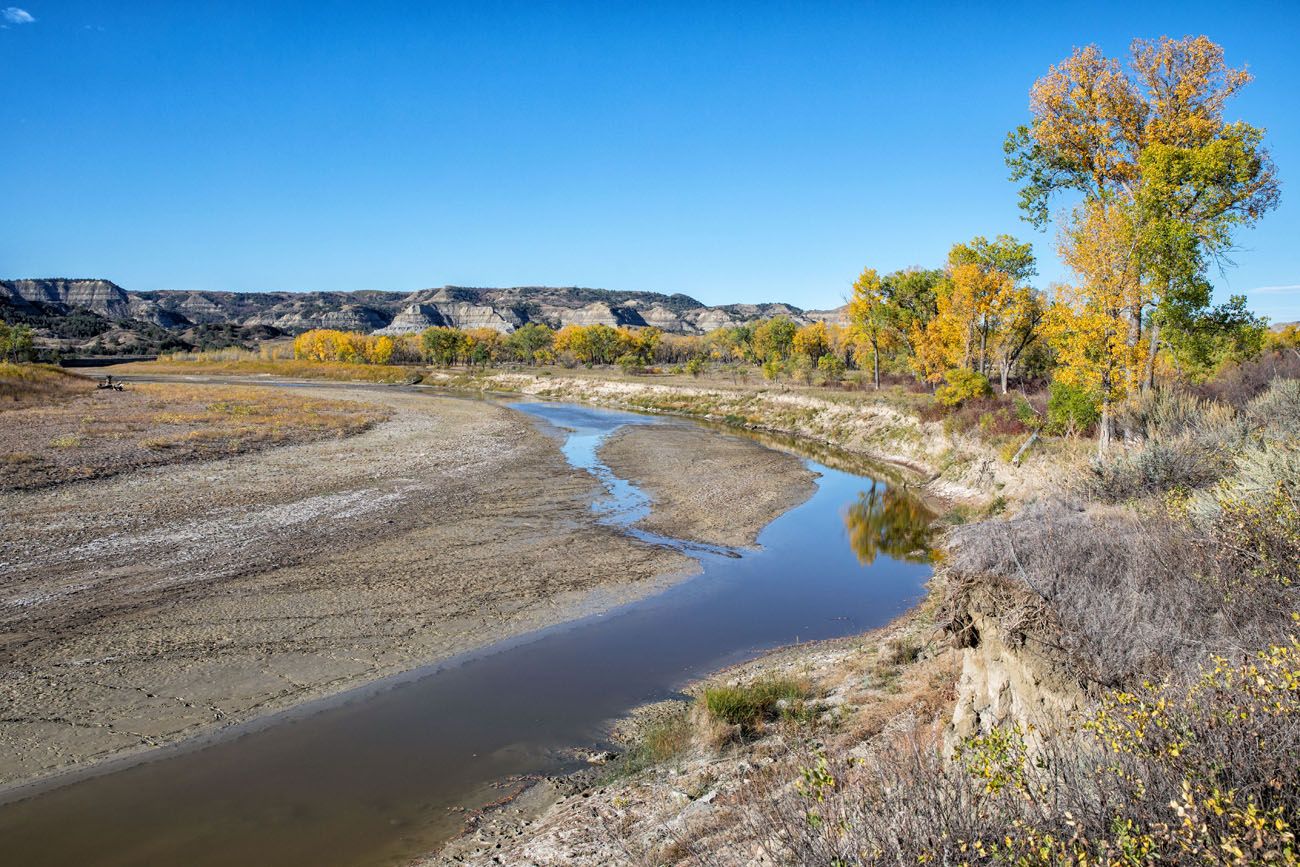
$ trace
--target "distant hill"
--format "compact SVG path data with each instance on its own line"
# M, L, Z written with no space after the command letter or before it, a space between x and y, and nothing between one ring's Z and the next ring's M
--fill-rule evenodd
M695 334L782 314L800 323L843 320L843 310L807 311L784 303L738 304L709 307L686 295L567 287L478 288L449 286L406 293L374 291L334 292L131 291L103 279L27 279L0 281L0 319L32 325L42 345L70 352L139 353L252 344L317 328L392 334L419 332L430 326L495 329L507 333L530 321L558 328L568 324L644 327L655 326L672 333Z

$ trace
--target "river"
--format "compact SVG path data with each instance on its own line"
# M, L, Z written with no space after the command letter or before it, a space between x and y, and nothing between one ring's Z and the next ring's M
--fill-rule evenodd
M619 525L648 543L676 546L701 560L701 573L655 596L598 615L540 631L247 726L202 745L162 751L152 760L84 779L0 807L0 862L18 865L281 865L285 867L400 864L437 847L462 825L460 808L480 806L503 796L502 781L523 775L563 772L580 764L572 748L602 744L609 721L639 704L670 697L689 681L783 644L854 634L886 623L921 599L930 568L921 548L926 517L915 501L879 480L806 461L819 476L814 496L767 525L756 549L719 549L656 536L629 527L649 509L646 495L598 461L597 448L604 437L624 424L690 423L558 403L523 402L512 405L564 436L564 456L600 479L608 495L595 504L597 519Z

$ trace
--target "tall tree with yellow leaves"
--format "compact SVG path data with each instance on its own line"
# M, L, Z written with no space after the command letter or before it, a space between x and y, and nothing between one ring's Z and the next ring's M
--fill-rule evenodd
M893 327L894 319L878 273L872 268L865 268L854 283L849 304L849 317L856 340L871 350L874 388L880 390L880 355L882 350L893 343L896 335Z
M831 349L827 329L825 322L817 321L801 327L795 334L792 343L793 351L797 354L808 357L814 364Z
M1222 48L1204 36L1136 41L1131 46L1130 74L1094 46L1079 49L1033 84L1030 95L1032 122L1010 133L1005 147L1012 180L1022 182L1020 200L1027 219L1041 228L1048 222L1050 202L1058 193L1075 193L1086 202L1120 206L1135 229L1135 283L1127 288L1126 341L1135 348L1146 330L1148 342L1141 379L1144 388L1152 385L1162 327L1189 329L1204 326L1211 291L1205 273L1212 260L1223 264L1237 228L1251 225L1278 202L1278 179L1260 129L1245 123L1223 121L1224 104L1252 79L1246 70L1227 67Z
M1098 430L1098 455L1108 448L1113 434L1113 407L1137 387L1142 360L1142 349L1129 340L1129 315L1136 292L1141 292L1140 255L1140 230L1133 207L1120 199L1101 199L1080 204L1062 228L1058 252L1077 277L1077 284L1058 287L1055 298L1045 317L1045 332L1057 355L1056 380L1094 394L1101 408Z
M1036 339L1042 315L1038 293L1023 282L1036 272L1031 247L1003 234L991 242L980 236L968 243L955 245L949 253L946 279L938 285L935 298L936 313L923 328L916 327L912 342L916 350L915 362L926 378L937 383L950 369L963 368L989 378L996 368L1005 394L1011 371L1025 349Z

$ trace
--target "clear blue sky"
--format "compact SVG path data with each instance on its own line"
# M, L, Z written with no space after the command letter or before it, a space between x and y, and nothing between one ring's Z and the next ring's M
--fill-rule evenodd
M0 173L0 276L103 276L133 289L413 289L436 285L576 285L687 293L709 303L782 299L810 308L837 305L860 268L939 264L950 244L977 234L1014 233L1035 240L1044 284L1064 276L1053 254L1053 238L1020 222L1000 152L1004 133L1026 118L1029 84L1077 45L1096 41L1109 53L1123 53L1131 37L1204 33L1225 45L1230 64L1247 63L1258 78L1229 113L1265 127L1284 183L1283 206L1243 239L1237 267L1217 279L1221 292L1248 292L1256 309L1279 320L1300 318L1300 185L1300 73L1300 3L1169 2L977 4L847 3L649 3L119 2L0 0L19 4L0 14Z

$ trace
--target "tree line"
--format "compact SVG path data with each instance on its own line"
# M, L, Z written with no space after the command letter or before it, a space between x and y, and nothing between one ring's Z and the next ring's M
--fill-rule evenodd
M951 404L988 391L994 378L1004 394L1012 377L1050 377L1055 392L1092 405L1098 413L1099 450L1111 440L1115 406L1129 396L1154 388L1160 378L1203 379L1228 362L1249 359L1270 344L1295 344L1295 331L1270 336L1266 320L1249 312L1242 295L1213 306L1209 268L1228 265L1236 233L1277 206L1279 189L1275 168L1258 126L1224 119L1224 104L1252 79L1245 70L1227 67L1221 47L1204 37L1134 41L1126 68L1091 45L1076 51L1032 85L1030 96L1031 122L1009 133L1004 149L1012 180L1021 184L1020 203L1025 219L1040 230L1056 222L1058 252L1075 279L1040 292L1027 284L1036 271L1030 246L1006 235L954 245L942 270L907 269L881 278L868 267L855 283L850 309L854 327L869 341L877 385L881 368L905 365L917 376L937 385L939 400ZM1051 206L1064 197L1065 207L1054 215Z
M760 367L765 376L839 381L847 370L863 370L877 389L884 377L913 379L947 406L1025 385L1050 384L1054 401L1092 409L1102 450L1111 439L1116 405L1167 380L1197 381L1273 345L1296 345L1296 330L1270 335L1266 321L1248 310L1242 295L1213 305L1209 270L1228 265L1236 235L1278 205L1277 173L1258 126L1224 119L1225 104L1252 80L1247 71L1226 65L1222 48L1205 37L1134 41L1126 66L1089 45L1049 69L1030 89L1031 121L1009 133L1003 150L1025 219L1038 230L1056 226L1058 251L1074 279L1041 289L1031 284L1038 271L1030 244L1007 234L955 243L939 267L911 267L883 275L867 267L852 285L845 325L822 321L802 325L782 316L693 336L667 334L656 328L526 324L509 335L486 329L429 328L417 337L380 338L309 331L294 343L298 357L379 362L419 360L440 365L543 364L620 365L631 370L670 363L698 373L711 362Z

